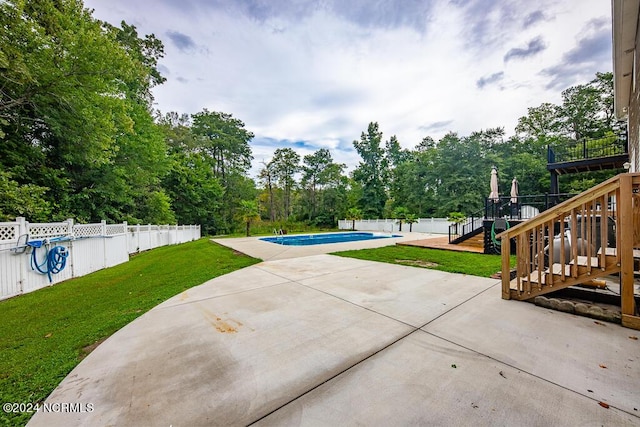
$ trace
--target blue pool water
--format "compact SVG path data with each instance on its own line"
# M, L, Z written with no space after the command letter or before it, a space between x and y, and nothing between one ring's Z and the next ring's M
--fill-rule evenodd
M301 235L279 236L260 238L260 240L283 245L300 246L348 242L396 237L403 237L400 235L394 235L365 232L346 232L344 233L329 233L306 235Z

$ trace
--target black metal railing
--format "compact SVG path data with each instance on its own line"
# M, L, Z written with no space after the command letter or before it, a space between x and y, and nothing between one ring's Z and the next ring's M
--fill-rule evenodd
M550 208L576 195L572 193L560 193L556 194L548 194L534 195L518 196L517 201L512 201L512 197L508 196L502 196L495 200L485 198L485 218L489 219L498 218L505 218L517 220L522 220L531 218L541 212L545 211Z
M525 220L531 218L548 209L576 195L569 193L561 193L557 194L549 194L518 196L517 202L513 201L511 196L501 196L496 199L485 198L485 209L469 215L462 223L454 223L449 225L449 241L450 243L483 227L483 223L485 219L506 218L512 220Z
M619 135L609 135L599 139L584 139L580 141L568 141L561 145L550 145L547 147L548 155L548 164L568 162L608 157L628 154L628 146L626 133Z
M461 237L471 233L476 230L483 226L483 221L485 212L481 210L472 214L465 219L465 221L458 223L454 223L449 225L449 243Z

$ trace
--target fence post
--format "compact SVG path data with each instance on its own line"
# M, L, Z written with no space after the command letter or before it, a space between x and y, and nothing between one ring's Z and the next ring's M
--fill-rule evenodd
M125 241L125 245L127 256L127 260L129 257L129 238L128 225L128 221L123 221L123 229Z
M21 262L19 270L19 292L20 294L24 293L24 283L26 279L28 273L27 268L27 262ZM17 238L22 235L28 234L28 223L24 217L17 217L16 221L18 225L18 233Z
M106 224L106 220L102 220L101 223L101 237L103 245L103 260L102 267L105 268L107 267L107 240L106 235L107 237Z
M75 256L75 251L71 250L69 250L70 254L70 258L71 278L77 277L75 275L75 269L74 267L76 263L74 258ZM74 226L74 221L71 217L66 220L68 227L67 233L72 235L72 238L75 237ZM73 245L73 238L69 243L69 248L71 249Z

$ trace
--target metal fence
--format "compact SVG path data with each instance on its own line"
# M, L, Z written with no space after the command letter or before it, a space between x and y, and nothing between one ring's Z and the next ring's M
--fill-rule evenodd
M186 242L200 238L201 234L199 225L180 226L176 225L129 225L125 222L120 224L108 224L104 221L93 224L74 224L73 220L56 223L29 223L23 218L17 218L15 222L0 222L0 299L6 298L40 289L74 277L79 277L101 269L127 262L130 254L161 246ZM58 247L64 254L65 267L55 274L43 274L38 271L37 265L41 265L43 271L52 266L47 264L47 256L53 247Z

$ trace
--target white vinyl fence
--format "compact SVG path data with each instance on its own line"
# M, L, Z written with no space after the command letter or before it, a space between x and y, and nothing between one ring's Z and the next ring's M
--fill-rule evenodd
M411 231L415 232L439 234L448 234L451 222L444 218L420 218L417 223L411 224ZM369 231L398 232L400 227L396 219L375 219L369 220L355 220L355 230L362 231ZM338 228L344 230L351 230L353 226L353 220L338 220ZM403 222L402 227L402 232L409 232L410 228L409 224Z
M29 223L23 218L17 218L15 222L0 222L0 300L49 286L74 277L79 277L101 269L127 262L130 254L162 246L200 239L200 226L148 225L108 224L104 221L94 224L74 224L73 220L57 223ZM47 253L56 246L62 252L67 252L65 267L55 274L48 275L40 273L32 267L34 260L46 271L48 267L46 260ZM25 247L26 239L33 244L43 243L41 248ZM33 260L33 251L37 256Z

